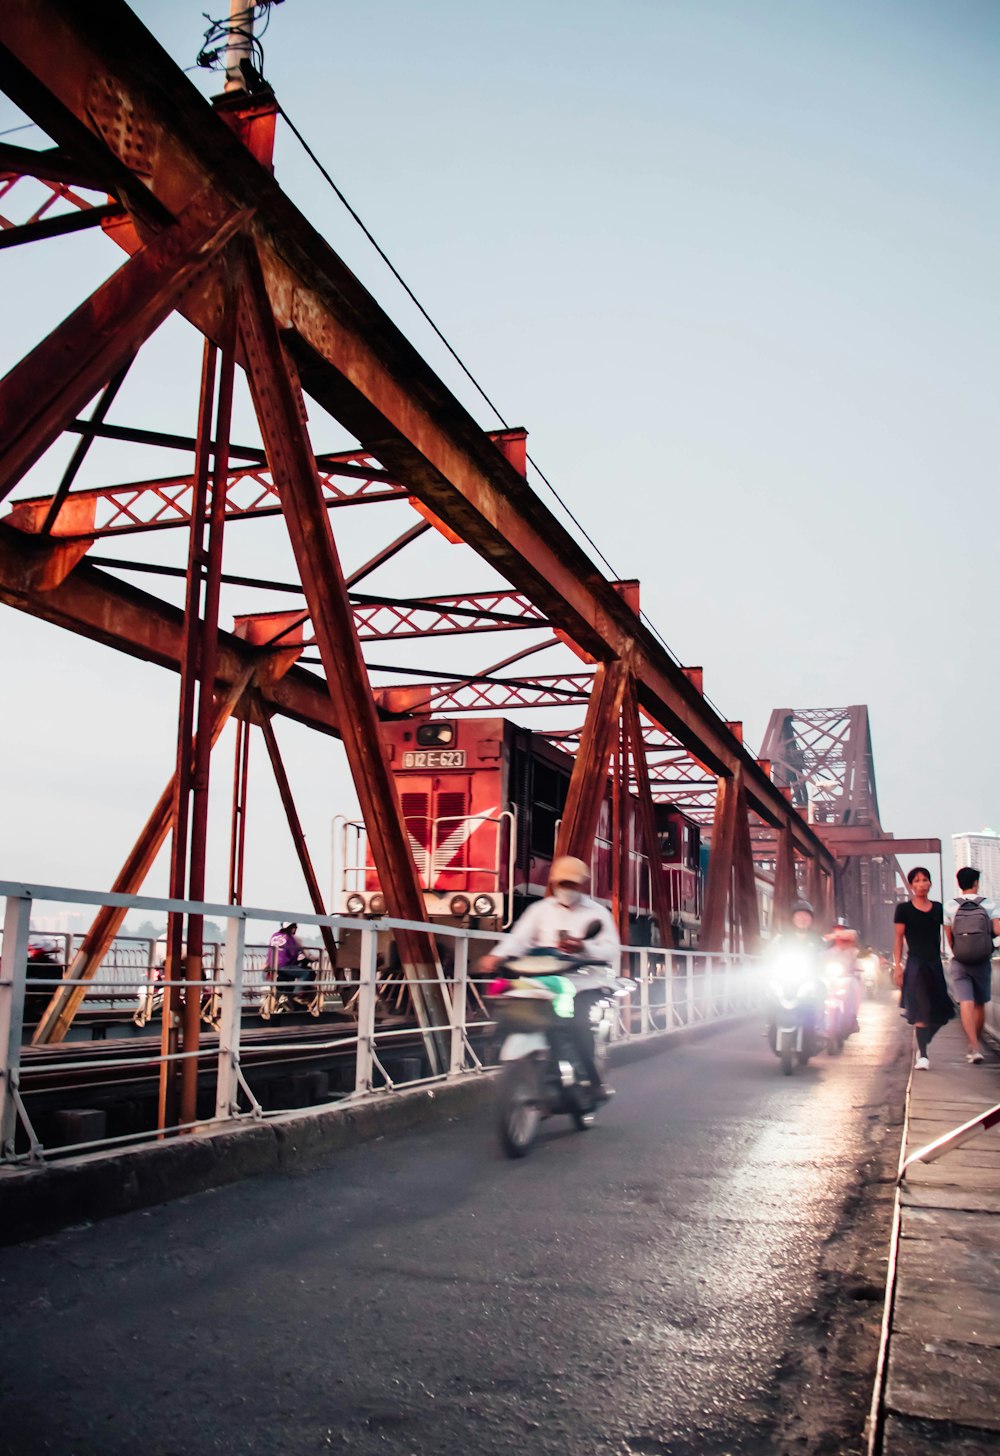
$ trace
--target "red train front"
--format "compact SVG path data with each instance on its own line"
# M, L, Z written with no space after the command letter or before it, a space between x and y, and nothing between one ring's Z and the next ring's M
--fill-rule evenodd
M508 927L528 903L544 894L573 766L572 757L543 738L504 719L411 719L381 724L423 893L428 920L495 929ZM649 859L638 851L639 829L635 801L630 798L627 829L629 841L629 914L632 944L697 945L702 903L699 826L670 804L655 805L660 851L659 871L667 882L672 924L663 937L652 914ZM342 822L338 848L341 913L376 916L385 913L385 902L372 863L362 824ZM612 879L610 783L601 810L591 863L593 896L610 904Z

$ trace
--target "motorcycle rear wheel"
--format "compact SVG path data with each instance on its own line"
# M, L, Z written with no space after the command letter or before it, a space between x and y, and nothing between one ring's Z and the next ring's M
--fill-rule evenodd
M497 1099L497 1129L501 1146L509 1158L519 1158L527 1155L536 1140L542 1117L541 1104L541 1078L536 1063L531 1058L523 1058L506 1065L499 1079Z

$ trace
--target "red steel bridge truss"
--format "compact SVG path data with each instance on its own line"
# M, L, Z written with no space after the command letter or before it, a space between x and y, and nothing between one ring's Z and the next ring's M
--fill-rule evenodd
M939 838L899 839L881 828L869 716L865 704L843 708L811 709L775 709L769 721L762 750L770 758L774 780L788 789L793 802L836 857L837 904L864 941L888 950L892 940L892 914L896 902L907 895L906 881L896 855L941 856ZM775 853L766 830L758 833L758 855L764 860Z
M398 714L566 710L551 735L576 756L558 849L588 859L610 773L619 810L626 791L637 794L646 848L656 845L653 800L673 801L705 826L712 845L701 942L718 948L726 934L752 947L759 933L754 861L770 856L779 924L800 886L831 914L837 860L792 778L776 776L704 697L700 669L680 666L640 618L637 582L610 582L527 484L525 431L484 431L274 180L271 158L278 108L270 93L230 92L209 104L121 0L7 0L0 13L0 86L48 140L38 148L0 142L0 248L40 247L55 236L90 231L126 257L0 380L0 599L9 606L179 675L177 757L113 888L137 893L160 849L170 844L170 897L204 899L211 750L231 718L237 725L229 895L241 900L249 734L261 732L314 909L325 909L275 734L274 720L287 718L343 741L390 916L422 921L420 885L377 723ZM120 420L115 404L161 323L184 319L201 354L191 371L191 417L187 434ZM485 582L481 591L387 595L359 589L381 567L442 538L460 545ZM486 633L527 633L526 646L475 672L379 664L379 654L402 643ZM109 909L96 918L35 1039L60 1040L123 916ZM414 929L397 937L418 1016L442 1015L432 938ZM232 569L241 536L256 518L281 518L282 579ZM119 446L163 453L147 478L82 487L83 466ZM341 560L347 522L375 509L404 522L351 570ZM186 943L188 980L199 980L203 927L173 915L168 930L168 996ZM194 1060L163 1074L161 1115L189 1122L195 1110ZM164 1014L165 1050L198 1046L198 995L187 997L178 1031ZM572 661L565 671L531 672L533 655L552 648ZM317 451L311 434L332 424L350 447ZM233 427L240 391L248 397L256 430ZM242 604L227 627L220 603L237 591Z

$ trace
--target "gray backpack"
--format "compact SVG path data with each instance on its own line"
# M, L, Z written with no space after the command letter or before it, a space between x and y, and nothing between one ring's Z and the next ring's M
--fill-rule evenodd
M991 959L993 951L993 940L992 925L989 915L982 907L984 896L958 900L952 924L952 948L955 959L964 964L980 964Z

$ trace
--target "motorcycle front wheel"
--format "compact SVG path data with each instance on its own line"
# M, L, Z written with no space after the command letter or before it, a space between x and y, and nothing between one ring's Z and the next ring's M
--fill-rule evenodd
M780 1055L782 1075L791 1076L794 1070L795 1054L795 1033L789 1030L780 1033L779 1056Z
M532 1058L523 1058L506 1065L499 1078L497 1101L497 1128L501 1146L508 1157L517 1158L526 1156L536 1140L541 1121L541 1079L538 1066Z

